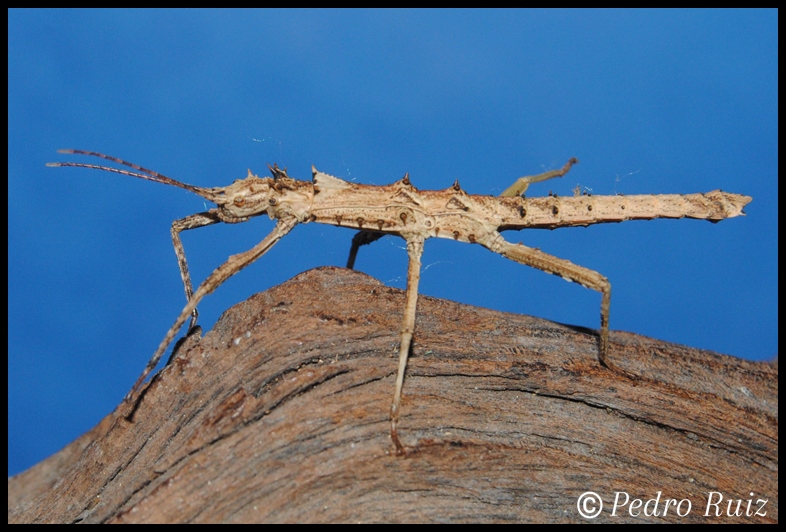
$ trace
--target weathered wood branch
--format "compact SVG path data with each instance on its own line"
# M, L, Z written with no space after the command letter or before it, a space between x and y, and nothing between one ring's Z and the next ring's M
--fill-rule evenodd
M390 441L388 416L394 384L404 293L360 273L334 268L313 269L229 309L205 338L192 337L181 346L175 359L150 382L132 423L112 415L57 454L8 481L8 522L136 522L411 521L584 522L577 509L577 497L590 490L602 496L605 506L595 522L778 522L778 365L750 362L621 332L611 332L611 361L628 375L598 367L595 332L521 315L507 314L423 296L419 299L414 350L407 371L399 433L410 454L396 458ZM682 518L672 505L665 516L630 515L628 506L611 515L615 494L622 491L646 501L660 495L659 514L667 499L690 500L692 509ZM766 516L726 517L727 499L742 500L741 512L755 513L764 498ZM705 516L710 491L725 498Z

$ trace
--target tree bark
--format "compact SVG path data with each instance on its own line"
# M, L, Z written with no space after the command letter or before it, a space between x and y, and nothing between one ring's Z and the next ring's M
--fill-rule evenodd
M389 435L389 411L394 388L404 293L358 272L329 267L309 271L229 309L207 335L188 337L167 366L152 379L131 422L112 414L60 452L8 481L8 522L573 522L591 521L579 514L578 497L589 490L601 496L603 507L595 522L778 522L778 365L752 362L612 330L609 357L616 370L598 366L596 331L420 296L414 344L405 380L399 434L409 453L396 457Z

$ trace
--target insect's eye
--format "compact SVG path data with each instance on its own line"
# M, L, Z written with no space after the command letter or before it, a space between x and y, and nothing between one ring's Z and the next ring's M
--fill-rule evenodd
M242 207L245 203L246 201L244 197L236 197L234 200L234 204L239 207Z

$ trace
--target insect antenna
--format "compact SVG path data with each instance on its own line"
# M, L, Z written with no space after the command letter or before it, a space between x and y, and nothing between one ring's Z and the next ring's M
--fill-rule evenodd
M47 163L46 166L51 167L78 167L96 169L140 178L164 184L175 186L195 193L211 201L216 202L216 195L212 189L193 186L176 180L159 173L130 162L111 156L97 152L81 150L67 149L60 149L57 153L72 154L78 154L99 157L137 170L144 173L138 173L112 167L82 163L64 162L57 162Z

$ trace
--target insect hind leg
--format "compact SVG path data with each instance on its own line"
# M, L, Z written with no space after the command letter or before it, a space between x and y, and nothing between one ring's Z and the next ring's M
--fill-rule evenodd
M545 180L561 177L568 173L573 164L577 164L578 160L574 157L569 160L561 169L553 170L537 175L520 177L514 184L500 194L500 197L512 197L523 196L529 185L536 182L547 181Z
M599 350L598 359L601 365L611 368L608 361L609 337L609 322L611 285L606 277L597 272L527 246L507 242L500 233L495 231L479 242L487 248L521 264L527 265L551 274L559 275L567 281L576 282L587 288L600 292L602 296L600 318L601 325L599 339Z

